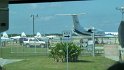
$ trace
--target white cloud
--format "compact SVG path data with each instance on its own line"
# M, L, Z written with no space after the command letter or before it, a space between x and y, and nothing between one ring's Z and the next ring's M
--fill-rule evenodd
M40 20L48 21L54 18L54 16L45 16L40 18L42 19Z
M42 6L42 4L35 3L37 4L35 4L34 2L33 4L29 4L29 8L33 10L40 10L46 8Z
M33 9L37 9L38 5L39 4L30 4L30 7Z
M59 3L57 2L55 3L49 3L51 4L48 6L52 7L60 7L61 5L60 1Z

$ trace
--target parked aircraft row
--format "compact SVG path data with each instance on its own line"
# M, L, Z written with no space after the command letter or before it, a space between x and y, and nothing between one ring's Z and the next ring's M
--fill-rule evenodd
M4 31L1 37L2 42L4 40L19 40L21 38L28 38L26 34L23 32L22 32L20 36L15 36L9 37L7 33L5 32ZM36 36L33 37L38 38L42 38L45 39L54 38L57 37L53 35L47 36L43 36L39 33L41 32L37 32Z
M10 40L8 39L14 40L18 40L23 37L23 38L27 38L27 36L23 31L20 36L17 36L9 37L7 33L5 32L4 31L2 37L1 35L1 40ZM58 36L53 35L45 36L43 36L39 33L41 32L37 32L36 36L33 37L38 38L44 38L42 39L48 38L49 39L50 38L52 39ZM105 32L105 35L103 36L95 36L98 37L114 37L118 35L118 32Z

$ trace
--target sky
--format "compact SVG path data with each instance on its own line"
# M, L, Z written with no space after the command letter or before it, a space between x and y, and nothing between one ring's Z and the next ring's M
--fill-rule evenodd
M7 33L15 33L20 34L23 32L25 32L27 34L31 34L34 32L32 31L33 25L33 21L31 15L35 15L34 26L35 33L40 32L41 34L56 33L62 33L62 31L67 30L73 30L73 24L72 17L70 16L59 16L55 14L71 14L86 13L85 15L81 15L77 18L79 18L80 25L86 28L94 27L102 30L106 32L114 32L118 31L118 27L120 23L121 19L121 15L120 11L115 9L115 8L119 7L124 6L124 0L93 0L89 1L75 1L63 2L59 2L41 3L34 3L16 4L10 4L9 7L9 31L8 29ZM38 14L38 17L35 16Z

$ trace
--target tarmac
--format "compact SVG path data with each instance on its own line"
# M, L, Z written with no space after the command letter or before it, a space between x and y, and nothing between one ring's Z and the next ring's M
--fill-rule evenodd
M0 66L4 66L4 65L16 62L24 60L22 59L6 59L0 58Z

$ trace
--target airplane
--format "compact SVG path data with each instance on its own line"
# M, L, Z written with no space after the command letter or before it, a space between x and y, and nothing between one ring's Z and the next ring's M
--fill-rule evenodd
M118 32L105 32L105 35L110 35L117 36L118 34Z
M33 37L45 39L49 38L47 39L51 38L52 39L56 37L57 36L53 35L43 36L39 33L41 32L37 32L36 36Z
M7 40L9 40L10 39L5 31L4 33L3 31L3 34L1 38L2 41Z
M2 38L8 38L8 36L6 32L3 32Z
M23 31L21 34L21 36L16 36L10 37L10 39L17 40L19 40L21 38L26 37L26 35Z
M23 31L21 34L21 37L26 37L26 35Z
M93 31L96 37L97 36L101 36L105 35L105 32L102 30L95 29L94 27L92 28L88 28L90 29L82 27L79 22L78 16L86 13L81 13L79 14L56 14L58 15L71 16L72 16L74 27L73 25L73 30L76 34L83 35L92 35Z
M22 37L20 36L12 36L14 37L9 37L14 40L18 40Z
M37 32L36 36L33 37L41 38L42 37L40 33L41 32Z
M52 39L56 37L55 35L50 35L45 37Z
M118 36L118 32L105 32L105 35L103 36L97 36L97 37L110 38L117 38Z

